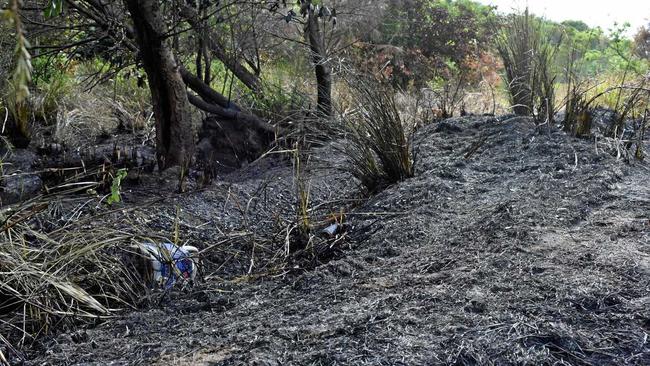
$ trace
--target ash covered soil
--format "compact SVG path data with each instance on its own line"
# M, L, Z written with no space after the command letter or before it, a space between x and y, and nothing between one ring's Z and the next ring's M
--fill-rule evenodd
M422 127L415 135L416 177L391 187L364 202L353 204L354 181L327 163L341 160L324 147L312 153L321 160L310 173L313 203L323 217L346 206L348 231L338 251L308 267L298 261L279 271L274 265L285 240L276 228L292 213L292 162L277 160L257 163L225 177L210 188L153 202L143 208L122 213L122 226L136 221L153 227L169 225L178 206L182 209L181 233L189 243L205 250L205 279L190 292L173 292L171 301L127 312L92 327L71 330L46 339L33 348L28 364L335 365L500 364L611 364L650 365L650 171L645 164L625 165L590 141L571 138L559 131L539 134L530 119L516 118L465 117ZM155 194L145 188L134 187L124 196L127 203L165 195L164 189Z

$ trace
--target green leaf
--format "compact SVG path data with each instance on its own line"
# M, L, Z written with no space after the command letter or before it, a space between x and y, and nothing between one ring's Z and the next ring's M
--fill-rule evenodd
M121 200L121 195L120 190L121 186L121 182L127 175L127 169L122 168L118 170L116 174L113 178L111 189L111 194L107 200L107 204L111 205L114 203L119 203Z

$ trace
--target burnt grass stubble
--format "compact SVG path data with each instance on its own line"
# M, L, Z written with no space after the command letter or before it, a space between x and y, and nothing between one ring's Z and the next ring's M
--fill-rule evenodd
M349 239L341 252L305 271L297 264L288 271L274 271L278 238L264 241L260 238L276 235L283 219L294 215L291 162L270 159L225 176L210 188L153 202L140 210L124 211L113 225L139 224L169 232L179 206L181 238L205 251L203 280L190 292L172 293L167 301L122 315L92 327L70 329L35 344L26 364L131 364L298 365L529 364L650 364L650 172L641 162L629 167L586 140L574 139L557 130L540 134L528 118L465 117L428 125L415 134L416 177L390 187L347 213ZM351 178L326 164L310 173L312 200L322 217L339 210L355 188ZM154 194L145 181L125 192L126 204L165 194L160 190ZM327 148L312 153L337 161Z

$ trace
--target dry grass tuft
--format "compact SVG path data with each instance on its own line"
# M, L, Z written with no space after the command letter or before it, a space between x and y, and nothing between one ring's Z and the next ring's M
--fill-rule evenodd
M40 196L17 205L3 207L0 211L0 312L0 332L7 336L10 346L19 348L38 337L64 325L111 315L112 308L131 307L141 302L140 297L146 289L136 267L137 260L130 246L142 236L105 227L84 228L74 223L83 210L94 203L86 197L80 200L78 194L98 187L96 182L77 182L60 185L54 195Z
M505 70L505 79L510 96L514 113L524 116L533 115L538 122L552 125L555 109L555 84L556 76L552 69L553 62L561 41L552 43L548 34L544 31L542 22L529 14L527 8L524 14L514 15L497 36L497 49L503 61Z
M575 47L571 52L567 63L565 67L565 78L567 81L567 90L564 102L565 110L563 125L564 132L569 132L578 137L590 136L592 126L593 114L592 101L588 100L587 94L590 89L588 80L581 80L577 71L577 67L576 63L578 58Z
M354 88L356 92L355 97L357 108L346 122L347 138L344 152L348 160L347 168L353 176L359 180L369 193L374 193L388 186L413 176L413 160L410 142L395 101L395 95L390 91L378 85L374 85L363 81L358 81Z

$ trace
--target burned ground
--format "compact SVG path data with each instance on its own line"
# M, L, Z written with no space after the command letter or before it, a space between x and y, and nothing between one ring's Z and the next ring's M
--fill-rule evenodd
M315 149L311 181L315 217L324 217L345 207L348 227L343 247L327 261L306 270L302 262L278 268L274 259L282 251L284 240L279 229L293 214L292 163L271 157L222 178L210 188L163 199L164 191L151 192L161 178L148 178L125 194L125 207L143 205L123 212L111 224L125 228L136 224L168 231L179 208L182 239L205 250L206 279L189 293L179 292L161 304L130 311L91 327L63 332L36 343L28 356L27 364L152 364L278 365L477 364L650 364L650 191L648 166L641 163L631 166L617 160L592 141L571 138L559 131L539 133L530 119L520 118L465 117L425 126L415 134L416 177L391 187L359 205L353 181L333 165L341 160L327 148Z

